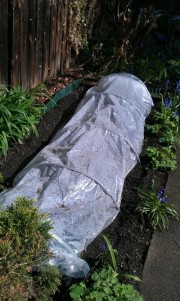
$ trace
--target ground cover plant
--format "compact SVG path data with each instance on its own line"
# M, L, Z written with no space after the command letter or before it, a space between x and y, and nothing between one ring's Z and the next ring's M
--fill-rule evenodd
M73 284L70 288L70 295L73 301L93 300L96 301L111 301L115 300L130 301L144 301L144 299L139 293L132 285L128 284L124 284L119 281L118 266L117 268L116 257L118 255L117 250L114 250L109 240L106 236L102 236L105 239L106 245L110 254L110 261L104 260L102 266L93 272L90 277L91 282L82 281L78 284ZM137 277L133 275L125 274L120 276L130 278L137 281L142 281Z
M41 86L34 88L29 91L23 91L21 87L19 86L11 88L1 85L0 88L0 151L6 158L8 150L10 144L15 141L22 143L24 137L28 137L32 131L35 135L39 135L35 126L39 123L39 121L43 114L44 110L44 106L36 105L35 107L35 99L41 95L45 95L45 87ZM47 92L46 95L47 98Z
M51 237L49 233L51 226L49 222L45 216L39 214L37 209L35 207L35 201L20 197L4 211L1 207L0 216L0 299L3 301L16 301L20 300L25 301L33 297L37 301L51 300L51 295L53 295L57 289L61 281L61 277L57 268L49 265L48 260L52 255L49 251L48 241L49 241Z
M179 116L180 99L179 94L179 80L176 84L175 90L171 88L170 94L168 90L168 85L166 81L166 86L164 94L165 96L162 95L162 100L160 104L154 112L150 122L146 124L147 131L153 135L159 144L158 147L154 146L148 146L146 152L147 155L150 160L150 163L153 169L168 169L172 170L176 169L176 162L175 149L179 146L180 142L179 125L180 127Z

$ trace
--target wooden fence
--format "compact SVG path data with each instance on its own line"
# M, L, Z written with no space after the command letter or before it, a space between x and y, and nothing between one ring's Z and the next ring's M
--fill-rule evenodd
M0 34L0 84L16 85L20 84L25 89L35 86L43 82L48 78L60 71L62 71L69 66L70 60L70 48L67 41L68 19L68 4L69 0L0 0L0 19L1 23Z

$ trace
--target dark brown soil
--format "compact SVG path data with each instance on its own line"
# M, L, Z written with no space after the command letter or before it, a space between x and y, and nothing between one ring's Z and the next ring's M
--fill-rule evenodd
M137 188L140 186L145 189L151 188L153 176L157 187L165 186L167 178L167 173L153 172L149 167L145 159L144 154L145 144L148 143L145 136L144 148L142 152L141 160L126 178L122 197L121 210L114 222L106 229L103 234L107 235L113 246L118 252L117 262L120 274L125 272L139 276L141 279L144 264L148 250L152 235L152 229L147 221L143 221L136 209L138 202ZM46 114L38 126L39 137L32 135L26 139L22 145L14 144L10 147L6 161L0 156L0 170L3 174L5 178L5 182L7 186L11 186L14 177L43 147L47 145L52 137L58 129L64 126L73 114L86 89L81 87L81 89L72 93L59 102L57 106ZM104 241L101 234L89 245L83 255L90 265L92 269L99 264L101 256L104 252ZM57 293L53 300L59 300L68 301L68 297L65 292L72 279L64 278L63 285L60 289L60 293ZM153 141L150 142L152 146Z

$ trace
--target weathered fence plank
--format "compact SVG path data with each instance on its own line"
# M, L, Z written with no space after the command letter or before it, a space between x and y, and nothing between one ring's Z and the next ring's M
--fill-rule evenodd
M67 45L66 47L67 41L67 23L68 19L67 21L68 4L68 0L67 0L63 3L64 5L63 4L62 17L62 31L63 29L62 35L62 39L61 56L61 72L63 72L64 68L64 67L66 64L66 49Z
M0 31L0 84L4 83L13 85L14 86L20 84L25 90L38 85L57 73L59 71L63 72L64 69L69 65L70 57L70 49L67 41L68 19L68 6L69 0L35 0L31 1L25 0L0 0L0 19L2 25ZM10 7L12 13L8 15L8 10ZM7 41L9 37L12 42ZM8 37L8 32L12 35Z
M43 55L43 37L44 27L43 29L44 23L44 10L43 12L44 1L42 0L38 0L37 3L36 12L37 20L36 25L37 23L36 32L36 79L37 83L43 82L42 81L42 73Z
M63 0L59 0L61 1L58 1L57 12L57 22L56 39L56 66L58 70L60 70L61 64L61 54L62 38L62 33L63 29L62 22L62 16L63 4Z
M42 81L44 81L48 78L49 74L49 58L50 40L50 22L51 14L50 9L49 0L44 0L44 19L43 36L43 64L42 75L43 73Z
M0 20L2 29L0 31L0 84L7 84L8 82L8 40L8 4L7 0L1 0L0 3Z
M21 9L22 11L21 1L19 0L12 0L12 4L13 8L12 12L13 22L13 28L12 37L13 35L12 42L12 72L11 76L12 82L13 85L17 85L21 84L21 53L22 47L20 47L20 43L21 27Z
M28 19L29 25L29 69L30 83L30 87L32 87L36 86L37 81L36 76L36 46L37 42L36 31L36 25L37 21L36 14L36 8L37 0L32 0L34 1L30 1L29 6L29 21Z
M56 10L57 2L56 0L52 0L51 5L51 13L50 30L50 53L49 62L50 76L54 75L55 71L55 67L56 51Z
M28 6L27 1L23 1L21 5L21 30L19 34L20 34L21 53L21 78L23 74L22 87L24 89L28 89L30 85L29 84L29 46L28 35L29 31L28 24L29 24L28 19Z

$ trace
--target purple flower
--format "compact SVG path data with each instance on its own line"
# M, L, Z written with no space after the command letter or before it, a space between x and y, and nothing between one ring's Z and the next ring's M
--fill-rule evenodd
M170 87L169 86L170 81L168 79L165 83L166 88Z
M164 100L164 104L166 108L171 108L173 104L173 100L169 97L168 97Z
M106 243L102 243L101 247L104 251L108 251L108 247Z
M180 81L179 79L176 83L176 89L177 93L180 93Z
M168 200L166 196L164 196L164 193L165 189L163 188L158 192L157 196L160 201L165 204L168 203Z
M165 189L164 188L160 188L162 189L158 192L158 195L157 193L158 198L163 196L164 194Z
M162 197L160 199L161 202L166 204L167 202L168 204L168 200L166 196Z

